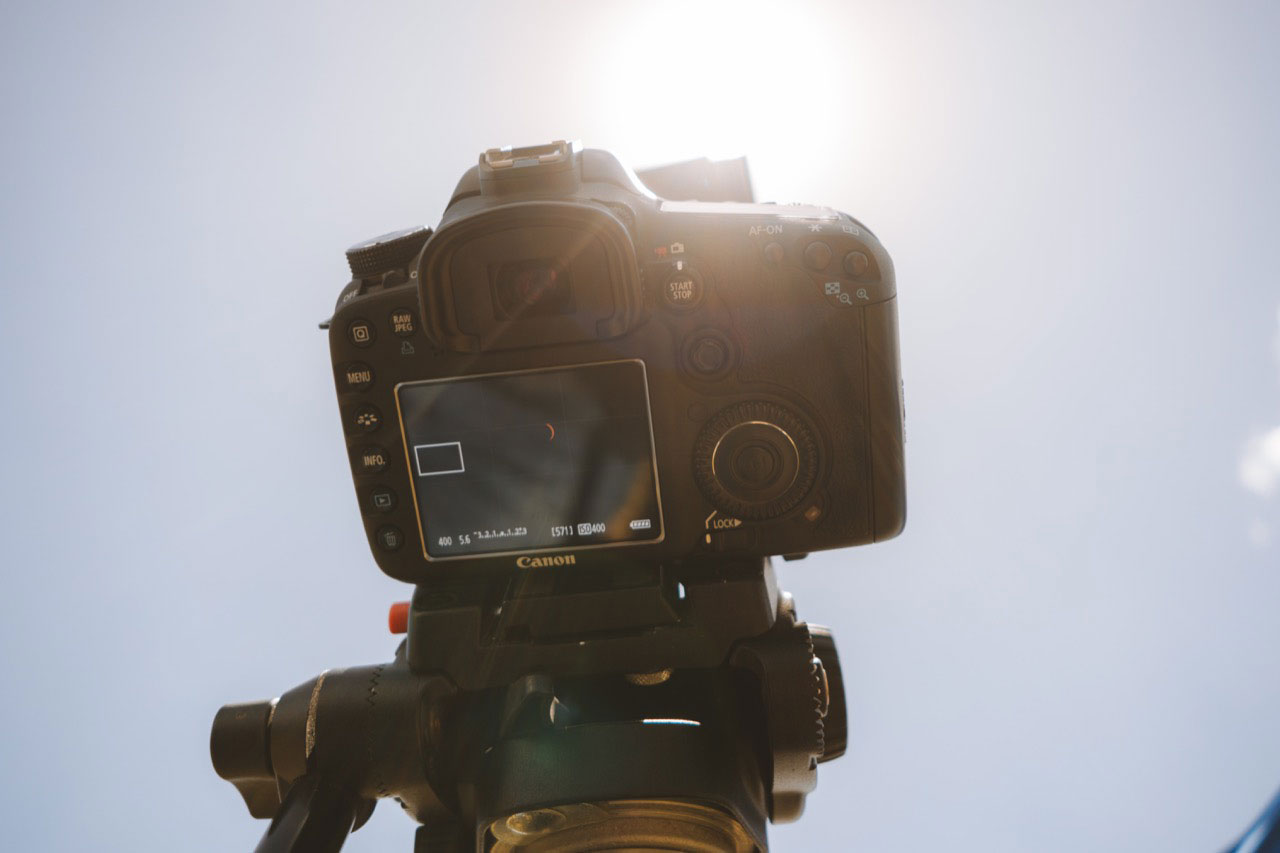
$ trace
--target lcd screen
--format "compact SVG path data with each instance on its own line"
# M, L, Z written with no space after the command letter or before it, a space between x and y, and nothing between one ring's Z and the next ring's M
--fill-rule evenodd
M512 552L654 542L663 536L644 363L631 360L579 366L400 384L395 390L427 560Z

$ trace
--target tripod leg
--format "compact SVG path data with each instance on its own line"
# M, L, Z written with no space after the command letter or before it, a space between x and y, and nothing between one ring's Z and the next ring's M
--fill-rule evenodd
M255 849L256 853L338 853L352 829L356 816L358 804L357 798L343 787L329 782L319 775L308 774L296 780L285 797L265 834Z
M416 832L414 853L471 853L475 850L474 833L468 833L460 823L450 823L420 827Z

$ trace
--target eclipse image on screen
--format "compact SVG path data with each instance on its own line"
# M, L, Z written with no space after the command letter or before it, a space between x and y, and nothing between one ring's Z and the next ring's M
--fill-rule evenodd
M631 360L570 367L401 384L396 394L427 559L657 541L663 536L644 363Z

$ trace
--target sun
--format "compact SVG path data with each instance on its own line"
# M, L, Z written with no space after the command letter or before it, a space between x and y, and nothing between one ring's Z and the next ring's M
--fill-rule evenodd
M840 84L840 69L849 63L835 47L836 35L814 10L801 4L715 2L659 2L632 7L610 19L621 37L610 41L609 61L596 66L587 82L608 144L625 161L639 166L702 156L717 158L749 154L753 162L787 156L806 169L804 150L814 126L827 126L850 106Z

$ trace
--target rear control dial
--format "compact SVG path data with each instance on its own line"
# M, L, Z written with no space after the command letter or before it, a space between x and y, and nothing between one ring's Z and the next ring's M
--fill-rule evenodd
M695 477L705 496L718 510L745 520L764 520L781 516L795 507L812 488L817 472L817 450L811 431L795 412L772 402L752 401L736 404L720 411L704 427L695 443L694 454Z

